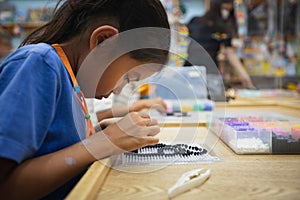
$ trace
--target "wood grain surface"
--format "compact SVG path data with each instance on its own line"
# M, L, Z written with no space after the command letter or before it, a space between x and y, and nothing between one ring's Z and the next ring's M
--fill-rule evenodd
M177 180L184 172L198 168L211 168L211 177L202 185L174 198L179 200L218 199L282 199L286 200L295 199L300 199L300 155L238 155L234 153L221 141L212 134L204 127L163 127L159 137L163 141L187 141L191 140L200 144L207 143L211 147L212 153L217 155L221 160L217 162L180 165L159 166L131 166L129 171L125 166L123 169L111 169L106 173L103 174L103 165L94 164L91 168L78 184L70 194L68 199L97 199L101 200L112 199L126 199L130 200L139 199L164 200L168 199L167 191ZM255 112L264 112L268 113L272 112L300 118L300 109L270 105L263 107L259 106L231 107L226 107L226 112L242 112L246 113ZM137 173L140 171L148 171L143 173ZM216 107L216 112L221 108Z

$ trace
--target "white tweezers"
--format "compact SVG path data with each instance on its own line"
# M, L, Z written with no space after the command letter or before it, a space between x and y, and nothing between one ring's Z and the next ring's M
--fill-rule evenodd
M175 185L171 187L168 191L168 194L169 198L172 198L178 195L191 189L200 185L206 181L209 178L211 171L210 169L205 169L207 170L200 168L202 169L197 169L184 173L178 180Z

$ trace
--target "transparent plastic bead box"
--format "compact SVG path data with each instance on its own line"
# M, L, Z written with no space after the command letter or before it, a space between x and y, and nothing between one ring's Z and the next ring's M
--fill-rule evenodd
M264 113L248 114L231 114L224 116L217 116L213 119L210 127L213 132L220 137L224 143L230 147L236 154L300 154L300 119L272 113Z

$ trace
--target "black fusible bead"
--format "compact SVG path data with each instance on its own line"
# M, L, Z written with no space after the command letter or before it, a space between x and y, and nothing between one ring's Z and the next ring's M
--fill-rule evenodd
M146 159L155 161L160 159L162 160L166 159L169 160L181 158L189 159L192 156L198 156L196 157L203 155L207 153L207 150L200 147L184 144L179 144L169 145L161 143L158 144L149 146L148 146L129 152L124 153L124 155L129 156L129 158L134 159L141 160L141 162ZM141 153L142 150L145 153Z

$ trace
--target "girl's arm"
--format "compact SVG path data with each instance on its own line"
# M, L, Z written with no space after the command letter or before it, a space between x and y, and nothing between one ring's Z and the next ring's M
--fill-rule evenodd
M110 118L117 117L125 116L129 112L129 108L126 106L115 106L112 110L112 108L107 110L101 111L100 111L96 113L98 122L102 121L102 120Z
M139 100L134 103L130 106L129 107L125 106L114 106L113 108L103 111L97 112L97 118L99 122L105 119L109 118L118 117L122 117L129 113L130 112L139 112L143 110L144 109L148 109L153 108L158 110L158 111L163 113L166 112L166 105L164 101L160 98L155 98L153 99L147 99Z
M0 193L3 195L4 199L36 199L41 198L64 184L69 180L77 175L89 166L95 159L87 150L84 146L79 143L54 153L39 157L27 160L19 165L12 161L4 159L0 159L0 163L1 169L0 174L1 178L0 185ZM103 157L109 156L108 149L105 149L105 143L99 144L102 151Z
M148 115L140 113L130 113L120 121L107 127L104 131L100 132L81 142L56 152L39 157L27 160L18 165L14 162L6 159L0 158L0 193L4 199L37 199L45 196L64 184L69 180L77 175L95 161L100 159L126 151L131 151L144 146L158 143L158 138L154 137L160 130L156 120L152 120Z

